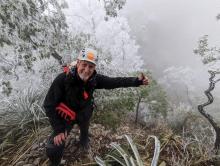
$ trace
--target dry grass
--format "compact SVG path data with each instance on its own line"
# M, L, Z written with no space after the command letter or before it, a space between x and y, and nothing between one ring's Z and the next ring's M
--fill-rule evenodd
M135 125L131 119L121 123L121 125L117 127L115 131L108 130L101 125L96 124L92 124L90 129L92 134L91 143L91 154L85 158L80 156L77 158L73 156L72 149L74 146L71 142L71 140L78 140L79 131L77 130L70 135L64 158L68 160L67 165L71 166L76 165L94 165L95 163L93 159L96 155L103 157L111 151L110 143L115 142L119 143L124 148L128 151L130 151L126 141L122 136L126 134L132 138L137 147L144 165L150 165L153 157L154 149L154 142L148 139L149 135L154 135L159 138L161 145L159 163L165 163L168 165L188 166L189 165L210 165L216 156L210 147L214 147L214 135L213 131L206 121L200 118L196 118L191 116L187 116L187 124L183 128L182 133L176 133L169 127L167 122L161 119L155 120L149 124L143 125ZM33 145L40 144L44 141L50 132L49 126L46 120L43 111L40 106L42 103L42 95L30 90L26 92L23 98L19 97L7 107L8 109L0 115L1 124L0 125L0 161L1 165L14 165L20 161L33 151ZM47 165L47 161L44 151L40 151L37 157L41 158L40 165Z
M185 132L181 135L175 135L172 130L163 123L157 123L154 127L150 129L146 126L134 126L133 122L130 121L129 123L123 123L123 125L119 126L116 132L112 132L111 130L106 130L103 126L96 124L92 124L91 127L92 138L91 139L91 155L89 158L88 156L84 158L79 156L79 158L74 160L74 155L70 152L73 147L70 142L65 152L64 158L68 160L67 165L71 166L75 165L96 165L93 159L96 155L103 157L111 151L110 144L112 142L116 142L120 144L126 151L130 151L126 141L122 135L126 134L130 135L137 147L144 165L150 165L153 157L154 149L154 142L146 138L150 135L156 135L159 139L161 143L161 147L159 160L159 164L163 162L169 165L176 165L180 166L182 165L186 166L191 165L210 165L214 157L214 153L210 148L212 141L207 133L208 128L203 130L196 128L192 130L199 132L189 133ZM19 138L16 144L9 146L9 148L3 150L1 154L1 160L0 162L4 165L13 165L22 159L23 156L30 152L34 144L43 142L50 132L49 128L41 128L38 132L34 131L26 135ZM78 138L79 131L77 129L69 136L69 141L73 140ZM47 165L47 159L41 160L41 164ZM193 138L193 133L195 135ZM41 154L42 156L46 154Z

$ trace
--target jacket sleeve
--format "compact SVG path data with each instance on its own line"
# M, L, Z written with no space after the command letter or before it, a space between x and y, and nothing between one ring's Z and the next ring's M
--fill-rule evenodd
M96 89L111 89L125 87L137 87L141 85L142 85L142 81L140 80L136 77L110 77L98 74L97 73L96 80Z
M43 106L45 110L46 114L49 119L51 125L55 133L57 134L65 131L65 124L61 118L57 114L55 109L58 104L62 101L64 93L64 85L65 73L62 73L56 77L48 91L45 99L44 102Z

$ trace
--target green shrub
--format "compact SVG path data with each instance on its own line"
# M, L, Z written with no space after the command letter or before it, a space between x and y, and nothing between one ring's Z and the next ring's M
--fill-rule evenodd
M104 111L95 111L94 115L93 116L93 120L91 120L95 123L101 124L107 128L114 130L116 130L118 126L122 123L122 118L124 117L125 113L126 112L120 111L122 112L118 111L114 111L104 110L106 111L102 110Z
M123 88L111 90L100 90L96 92L94 96L95 98L95 102L97 106L97 109L101 112L96 114L95 117L95 122L103 124L103 125L114 129L118 124L119 126L121 119L126 116L123 116L126 114L130 111L135 111L139 110L138 105L142 102L146 102L151 113L151 116L155 118L162 117L167 117L168 103L166 99L166 94L160 86L152 77L150 73L145 74L148 76L150 80L150 84L147 86L141 86L137 88Z

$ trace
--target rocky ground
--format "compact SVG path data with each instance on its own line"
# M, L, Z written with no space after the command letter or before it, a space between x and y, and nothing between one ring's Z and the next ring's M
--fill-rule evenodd
M88 154L84 154L81 150L78 149L79 134L79 130L77 126L74 127L67 139L62 164L66 166L97 166L94 160L95 155L102 158L111 150L110 143L112 142L116 142L126 147L127 142L124 136L125 133L132 138L138 148L142 160L146 166L150 165L151 163L154 151L154 141L148 139L150 135L154 135L159 138L161 145L159 166L178 165L186 165L205 166L216 165L211 161L212 157L206 145L202 143L198 146L199 142L194 141L187 145L187 139L173 133L173 131L163 122L157 122L143 126L139 125L136 126L133 121L128 121L121 124L115 131L107 129L101 125L92 123L90 127L90 149ZM15 145L4 151L4 155L0 156L0 166L48 166L48 160L45 154L45 148L48 136L50 135L50 129L48 127L40 130L40 132L36 134L30 135L24 139L23 146L19 145L16 150Z
M121 142L125 141L124 134L134 135L144 133L140 129L132 127L128 124L125 124L117 129L117 131L108 130L103 126L99 124L91 124L90 131L91 134L90 139L90 149L88 154L83 154L81 150L79 150L77 145L79 140L79 131L78 126L75 126L71 132L66 142L66 146L63 158L62 163L67 166L86 165L97 165L94 160L94 157L98 155L98 156L103 157L102 155L107 153L110 149L110 142ZM6 162L2 162L2 165L27 166L48 166L48 160L45 154L45 147L50 131L47 129L41 133L35 141L29 147L23 148L24 150L16 153L17 155L12 154L13 158L8 158Z

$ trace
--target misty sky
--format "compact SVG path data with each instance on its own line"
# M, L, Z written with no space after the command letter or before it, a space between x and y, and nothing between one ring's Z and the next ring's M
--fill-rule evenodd
M220 12L220 0L127 0L127 2L123 9L119 11L119 16L123 16L127 18L131 29L131 35L136 39L137 43L140 47L139 52L143 57L146 68L153 73L153 77L159 80L163 75L163 71L167 68L172 66L179 67L189 67L195 71L193 80L191 85L195 87L195 96L199 96L205 100L204 90L208 88L209 84L208 80L209 76L207 68L203 65L199 56L194 54L193 51L197 47L197 43L200 38L205 35L209 35L209 42L212 46L216 46L220 47L220 20L217 21L216 17ZM69 19L73 17L71 14L74 9L73 0L67 0L69 6L67 18ZM216 85L216 89L212 92L214 96L219 96L220 92L220 83ZM186 94L183 87L181 92L181 86L176 86L176 90L174 87L174 91ZM214 107L219 105L220 100L218 99L214 101ZM86 0L83 2L93 2L93 0ZM220 117L220 114L217 115L215 111L213 115ZM77 22L72 21L73 25Z
M205 34L209 35L210 41L212 44L220 46L220 21L215 20L217 15L220 11L220 0L135 0L137 1L127 0L127 4L121 14L126 16L129 20L129 24L132 29L132 33L136 36L137 42L141 45L140 52L144 55L145 63L155 74L160 75L162 70L171 65L178 66L187 66L197 69L204 68L199 57L193 54L193 49L196 48L198 39ZM206 75L205 70L197 72L201 72Z
M127 0L125 7L120 11L119 15L127 17L131 28L131 35L136 39L137 43L140 47L139 52L143 56L147 68L153 73L155 77L161 77L163 74L163 70L170 66L185 66L194 69L198 72L197 78L201 82L205 81L207 87L207 79L209 75L199 56L194 54L193 50L197 47L197 43L200 37L204 35L209 35L209 39L212 46L220 46L220 21L217 21L216 17L220 12L220 0L134 0ZM74 10L74 6L69 3L74 1L67 0L70 8L69 11ZM92 2L92 0L84 0L88 1Z

